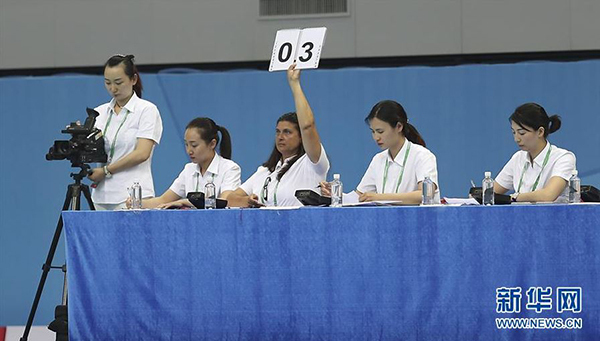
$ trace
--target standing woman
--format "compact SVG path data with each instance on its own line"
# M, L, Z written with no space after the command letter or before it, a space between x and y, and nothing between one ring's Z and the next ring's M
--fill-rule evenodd
M514 140L521 150L516 152L495 179L494 188L495 193L503 194L510 190L516 191L511 195L512 201L539 202L566 201L568 197L568 181L576 167L576 159L574 153L550 144L547 140L548 135L558 130L561 125L560 117L556 115L549 117L543 107L535 103L527 103L518 107L509 119Z
M159 197L141 201L144 208L194 207L186 197L188 192L204 192L206 183L210 181L215 185L217 198L227 199L230 193L241 185L241 169L235 162L231 161L232 148L230 134L226 128L218 125L211 119L206 117L200 117L192 120L186 127L184 143L191 162L187 164L168 190ZM221 139L219 149L220 155L216 153L215 149L218 144ZM222 139L217 135L220 131Z
M356 190L359 195L359 201L397 200L409 204L416 204L422 202L422 183L427 175L434 182L435 190L435 201L439 202L440 195L439 191L437 165L435 155L425 147L426 145L416 128L408 122L407 114L400 104L391 100L385 100L376 104L371 110L365 121L370 127L373 139L383 151L373 157L370 164Z
M104 67L105 86L109 94L113 97L111 101L94 109L100 113L96 121L96 127L102 130L105 141L105 148L108 155L108 162L101 167L94 168L88 178L96 183L96 188L92 190L92 199L97 210L112 210L124 208L128 195L127 188L131 186L134 180L138 180L142 188L142 197L154 197L154 188L151 170L151 163L154 146L160 142L163 128L161 118L157 107L151 102L141 99L142 93L142 84L139 73L134 63L134 55L116 55L109 58Z
M295 196L295 191L299 189L314 189L324 180L329 169L329 161L320 140L312 111L300 85L300 70L296 70L294 64L287 70L287 79L295 101L296 113L288 113L281 116L277 121L275 133L275 145L268 160L245 182L228 197L229 206L249 207L268 206L302 206Z

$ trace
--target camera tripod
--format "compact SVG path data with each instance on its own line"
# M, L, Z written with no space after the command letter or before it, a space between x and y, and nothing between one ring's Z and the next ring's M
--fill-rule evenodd
M51 266L61 234L63 226L62 214L58 221L52 242L45 262L42 267L43 271L31 309L23 335L20 339L22 341L27 341L28 337L44 286L50 269L62 269L64 276L64 280L61 304L55 307L55 319L49 324L48 328L56 333L56 341L68 341L67 291L66 264L62 266ZM81 168L80 173L71 173L70 175L76 181L68 186L66 197L61 211L72 210L80 210L81 203L80 198L81 193L83 193L91 210L95 210L91 197L89 186L81 183L81 180L87 176L89 172L90 166L86 164L73 164L72 166Z

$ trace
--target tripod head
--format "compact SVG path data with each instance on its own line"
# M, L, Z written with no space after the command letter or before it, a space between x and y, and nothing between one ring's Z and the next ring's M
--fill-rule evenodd
M74 179L76 184L81 184L81 180L86 177L91 173L91 167L89 164L83 163L72 163L71 167L75 168L79 167L81 170L77 173L70 173L70 176Z

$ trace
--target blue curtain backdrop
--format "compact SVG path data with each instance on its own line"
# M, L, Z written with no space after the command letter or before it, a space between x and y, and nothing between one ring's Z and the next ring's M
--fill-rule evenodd
M416 126L437 158L442 196L465 197L472 179L478 184L488 169L495 176L516 150L507 118L519 104L532 101L540 103L549 113L562 115L563 127L549 138L551 142L574 152L583 183L600 186L600 60L576 62L547 62L439 67L363 68L306 71L302 76L304 89L315 113L318 128L332 165L330 173L341 173L346 192L356 186L377 149L363 120L375 103L383 99L395 99L404 105L412 124ZM67 161L46 161L44 156L54 140L70 138L60 132L68 122L85 119L85 106L94 107L110 99L103 86L103 77L71 74L46 77L6 77L0 79L0 160L2 196L0 206L0 253L4 268L0 275L0 325L21 325L25 323L62 205L72 169ZM166 190L188 160L183 145L183 133L186 123L196 116L208 116L229 129L233 140L233 158L242 168L242 178L246 180L267 157L273 146L275 119L283 113L295 110L284 72L272 73L259 71L202 72L183 70L155 74L143 74L144 97L157 105L163 118L164 130L162 141L155 151L153 169L156 190L160 193ZM35 323L44 325L53 319L53 307L60 302L61 272L50 273ZM55 257L57 266L64 261L63 243Z

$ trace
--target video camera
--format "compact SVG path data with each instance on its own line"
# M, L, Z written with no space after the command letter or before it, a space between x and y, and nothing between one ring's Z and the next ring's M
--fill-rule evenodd
M99 113L92 109L86 108L88 116L83 126L78 122L73 122L65 129L60 132L73 135L70 140L56 140L46 155L46 160L60 160L67 159L71 161L73 167L77 167L87 163L106 163L108 158L104 146L104 138L101 130L94 127L95 121Z

